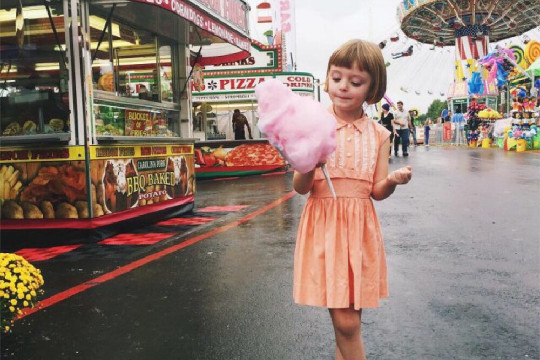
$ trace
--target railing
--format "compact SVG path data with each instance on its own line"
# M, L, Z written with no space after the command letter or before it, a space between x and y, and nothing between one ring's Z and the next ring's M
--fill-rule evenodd
M429 140L429 144L440 145L453 145L460 146L462 145L467 146L467 141L466 134L464 128L465 123L461 122L462 123L451 123L451 128L450 137L446 139L444 137L444 124L434 124L430 125L431 128Z

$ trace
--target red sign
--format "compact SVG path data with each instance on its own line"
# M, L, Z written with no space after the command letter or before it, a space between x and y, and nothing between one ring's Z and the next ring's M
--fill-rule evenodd
M203 7L212 10L220 3L220 11L215 15L225 21L230 22L225 25L208 16L202 11L180 0L130 0L133 1L156 5L174 13L189 21L196 26L211 33L216 36L243 50L250 51L250 40L247 35L247 24L246 20L247 15L239 0L213 0L199 1ZM234 25L244 32L244 34L239 34L227 25Z
M244 4L238 0L192 0L192 2L204 7L225 20L230 22L246 32L247 30L247 24L245 8Z
M291 7L290 0L281 0L280 3L280 8L281 26L281 30L285 33L287 33L291 31L291 23L292 19L291 12Z
M451 123L449 122L445 122L443 125L443 140L451 140L452 136Z
M147 129L151 130L152 123L151 122L152 116L151 112L147 111L141 111L131 110L125 109L125 136L146 136L147 134L146 128Z

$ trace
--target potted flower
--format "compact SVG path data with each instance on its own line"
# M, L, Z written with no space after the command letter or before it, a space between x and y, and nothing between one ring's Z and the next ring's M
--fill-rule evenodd
M22 257L18 255L9 253L0 253L0 311L2 332L6 333L10 331L16 317L22 314L22 309L30 307L34 307L38 295L43 293L42 287L44 281L40 270L36 268Z

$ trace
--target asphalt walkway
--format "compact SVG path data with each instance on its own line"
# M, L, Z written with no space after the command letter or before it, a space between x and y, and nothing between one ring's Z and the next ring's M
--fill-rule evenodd
M295 305L292 300L292 268L296 229L305 198L292 192L292 175L288 174L250 177L231 180L198 182L195 213L173 221L143 229L131 229L107 243L82 245L75 248L28 254L37 257L33 264L42 270L46 283L41 308L16 322L12 333L1 336L1 359L296 359L331 359L333 355L333 333L327 310ZM391 159L391 169L409 164L414 167L413 181L386 200L375 204L381 221L388 257L390 297L377 309L365 310L363 320L364 337L368 359L540 359L539 264L540 155L533 153L510 153L495 149L421 147L411 150L411 157Z

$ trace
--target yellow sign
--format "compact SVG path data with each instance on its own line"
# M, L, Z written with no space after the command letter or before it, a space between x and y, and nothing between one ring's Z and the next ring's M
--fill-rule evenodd
M0 163L12 163L33 162L56 161L81 160L85 159L84 146L69 146L71 147L47 148L32 149L14 148L9 148L0 150Z
M189 155L194 153L193 145L136 145L130 146L126 145L114 146L90 146L90 159L107 159L128 158L151 157L159 157L177 155ZM84 146L71 146L67 147L43 148L36 149L12 148L0 149L0 163L12 163L56 161L76 161L85 160L85 155Z
M193 145L134 145L132 146L126 145L120 146L90 146L90 159L94 160L99 159L139 158L144 157L159 157L177 155L185 155L194 154Z

